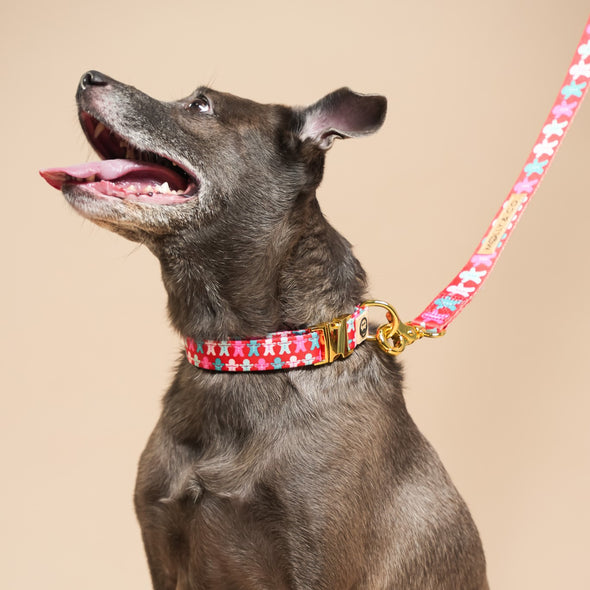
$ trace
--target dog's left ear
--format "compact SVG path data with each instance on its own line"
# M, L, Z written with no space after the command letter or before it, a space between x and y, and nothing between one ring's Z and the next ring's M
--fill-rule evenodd
M319 147L324 150L330 149L335 138L343 138L356 137L373 133L380 128L385 118L387 107L387 101L385 97L378 95L365 95L354 92L348 88L342 88L327 95L302 111L302 121L299 135L302 140L310 139Z

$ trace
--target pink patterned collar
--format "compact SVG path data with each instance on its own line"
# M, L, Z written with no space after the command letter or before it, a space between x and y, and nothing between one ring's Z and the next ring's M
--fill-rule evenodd
M200 340L186 339L186 352L188 361L193 365L203 369L226 372L243 372L268 371L309 366L319 366L350 355L354 349L368 337L368 308L363 304L357 306L352 314L339 317L319 325L299 330L270 333L264 338L245 340Z

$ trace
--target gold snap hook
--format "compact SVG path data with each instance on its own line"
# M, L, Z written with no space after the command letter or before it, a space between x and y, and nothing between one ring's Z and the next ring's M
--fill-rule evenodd
M430 334L421 328L410 324L406 324L401 321L396 311L391 305L386 302L377 300L370 300L363 303L362 306L373 307L378 307L386 310L389 322L378 327L374 336L369 336L367 339L376 341L380 348L386 353L394 356L400 354L404 350L406 346L425 336L430 336Z

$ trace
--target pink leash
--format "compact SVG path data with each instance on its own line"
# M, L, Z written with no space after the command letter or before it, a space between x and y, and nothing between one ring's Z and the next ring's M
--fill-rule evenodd
M447 327L473 298L490 274L521 216L540 184L558 150L587 91L590 77L590 19L589 19L570 65L565 80L533 148L511 191L499 210L478 247L460 272L411 324L418 326L434 334L442 334Z
M217 341L213 340L195 341L189 337L186 341L186 352L189 363L204 369L235 372L263 371L322 365L348 356L365 340L376 340L381 349L390 355L397 355L418 338L442 336L449 325L472 299L489 276L515 227L547 171L588 89L590 78L590 22L589 18L564 82L533 148L512 188L475 251L461 270L420 315L407 324L402 323L393 306L381 301L368 301L358 305L352 313L306 329L274 333L258 339ZM375 335L370 336L368 328L368 311L369 307L379 307L386 310L388 322L378 328Z

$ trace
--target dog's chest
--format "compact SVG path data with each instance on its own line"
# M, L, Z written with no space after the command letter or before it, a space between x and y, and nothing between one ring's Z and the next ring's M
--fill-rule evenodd
M340 576L357 577L359 565L352 556L352 532L347 518L338 519L334 504L348 505L351 486L337 486L334 469L340 470L341 461L325 461L330 453L317 447L313 453L307 446L315 445L307 436L307 444L300 440L292 445L283 444L282 453L268 441L252 441L235 452L226 449L194 459L184 446L160 444L144 455L138 481L137 507L148 551L158 556L157 561L178 580L176 589L194 588L194 581L199 580L198 588L254 590L296 588L304 581L303 587L330 588L337 587ZM326 563L335 559L336 554L348 556L334 572L326 573ZM329 585L317 585L317 579L326 578Z
M185 489L185 493L173 500L164 500L157 509L151 511L150 525L143 530L165 531L165 535L154 534L149 543L155 553L159 554L177 578L177 589L192 588L195 580L199 580L199 589L218 588L253 590L290 588L289 539L285 537L286 525L289 517L273 491L260 485L255 491L242 495L215 495L201 487L198 491L192 483Z

